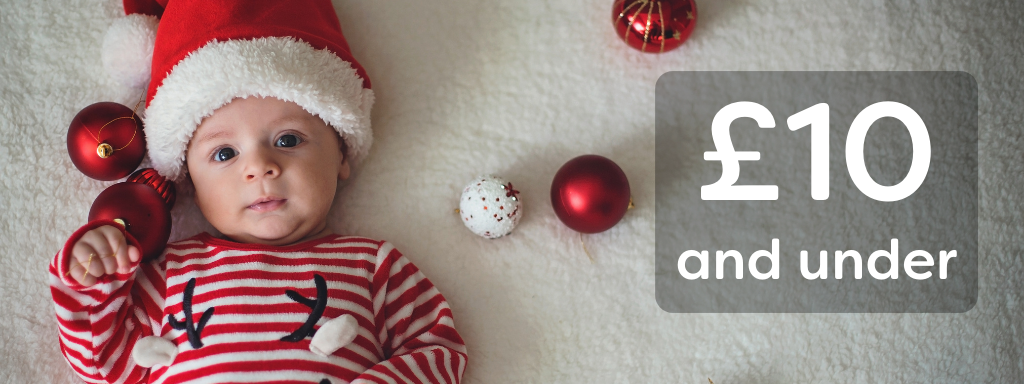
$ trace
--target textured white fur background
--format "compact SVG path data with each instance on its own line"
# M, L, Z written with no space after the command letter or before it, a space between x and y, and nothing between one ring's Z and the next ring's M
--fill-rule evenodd
M637 53L616 38L610 23L611 0L334 1L353 52L369 72L378 99L373 114L376 141L369 158L340 190L332 219L337 231L391 240L423 270L448 298L470 351L468 383L539 382L597 382L722 383L911 382L1024 382L1024 315L1022 311L1024 228L1024 130L1024 5L1017 1L874 1L698 0L699 22L690 40L678 50L660 56ZM977 306L965 314L667 314L654 301L654 84L662 73L672 70L962 70L973 74L980 88L980 292ZM81 108L101 100L129 104L137 95L110 80L100 66L99 50L106 27L121 13L119 0L0 0L0 329L0 383L76 383L59 352L45 266L70 233L85 222L90 203L110 183L90 180L73 168L64 143L68 123ZM558 167L573 156L592 152L614 159L629 176L636 206L614 229L585 238L596 264L588 262L576 234L557 221L547 197L551 179ZM513 235L493 241L477 237L464 228L452 211L463 185L480 173L495 173L511 180L522 193L526 215ZM187 196L178 198L172 240L208 228Z

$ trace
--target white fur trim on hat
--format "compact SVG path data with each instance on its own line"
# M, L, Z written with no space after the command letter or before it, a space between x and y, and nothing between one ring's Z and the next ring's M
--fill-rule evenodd
M126 86L134 88L142 88L150 81L151 66L158 23L158 18L150 15L132 14L125 17L116 19L108 29L104 38L101 53L102 64L109 74L120 83Z
M350 162L357 163L367 155L372 141L370 112L374 99L372 90L363 88L363 82L352 65L328 50L316 50L306 42L288 37L271 37L248 40L212 41L176 64L158 88L147 109L144 121L150 159L157 172L174 181L182 181L186 171L183 167L187 147L199 123L217 109L234 99L252 96L271 97L293 102L320 118L337 130L347 145Z

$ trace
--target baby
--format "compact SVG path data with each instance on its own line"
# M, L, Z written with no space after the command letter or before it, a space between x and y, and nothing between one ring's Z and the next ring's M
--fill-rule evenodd
M413 264L387 242L333 234L326 221L339 181L348 178L353 162L369 150L369 108L373 98L366 75L348 52L330 1L204 1L173 0L137 6L150 15L135 18L154 25L160 15L160 36L156 38L145 128L154 168L171 180L191 179L198 209L223 236L204 233L171 244L154 260L143 261L139 244L120 224L109 220L92 221L74 233L50 265L50 282L59 324L61 350L77 374L93 383L255 383L331 383L460 382L467 361L465 345L454 327L451 310L444 298Z

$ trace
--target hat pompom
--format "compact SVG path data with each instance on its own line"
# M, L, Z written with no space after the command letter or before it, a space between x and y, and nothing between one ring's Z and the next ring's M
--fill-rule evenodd
M102 63L107 72L116 80L122 84L134 88L143 88L150 80L151 68L157 29L159 20L156 16L141 14L130 14L123 18L116 19L108 29L102 45Z

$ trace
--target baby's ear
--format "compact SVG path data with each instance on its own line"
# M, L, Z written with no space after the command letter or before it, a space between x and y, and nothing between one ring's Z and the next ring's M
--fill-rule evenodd
M350 177L351 170L349 162L348 149L347 143L345 142L343 136L342 138L339 133L338 139L339 141L339 149L341 153L342 162L340 167L338 176L339 180L345 180Z
M348 157L343 154L341 166L340 165L339 169L338 180L345 180L350 177L351 170L349 162Z

